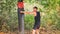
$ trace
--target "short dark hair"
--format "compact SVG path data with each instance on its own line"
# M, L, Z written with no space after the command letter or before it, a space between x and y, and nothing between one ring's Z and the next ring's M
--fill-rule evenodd
M33 8L34 10L34 8L38 9L35 5Z

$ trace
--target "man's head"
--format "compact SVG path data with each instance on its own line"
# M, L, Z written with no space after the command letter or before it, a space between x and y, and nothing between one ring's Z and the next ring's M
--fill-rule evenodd
M37 6L33 7L33 11L35 12L39 9L36 7Z

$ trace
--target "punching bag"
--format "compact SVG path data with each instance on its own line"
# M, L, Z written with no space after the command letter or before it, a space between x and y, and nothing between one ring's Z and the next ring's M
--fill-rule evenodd
M23 0L18 0L18 5L17 3L18 9L18 26L19 34L24 34L24 14L22 13L21 15L20 11L24 11L24 4Z

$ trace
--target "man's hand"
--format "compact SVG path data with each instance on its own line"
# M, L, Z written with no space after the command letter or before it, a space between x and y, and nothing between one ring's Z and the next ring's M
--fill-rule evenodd
M21 15L23 12L25 14L29 14L31 12L21 11L20 10Z
M24 13L24 11L20 11L20 13Z

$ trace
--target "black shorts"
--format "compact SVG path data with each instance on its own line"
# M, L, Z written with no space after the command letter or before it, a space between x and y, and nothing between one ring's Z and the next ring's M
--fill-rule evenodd
M33 29L35 30L40 28L40 20L39 22L35 22Z

